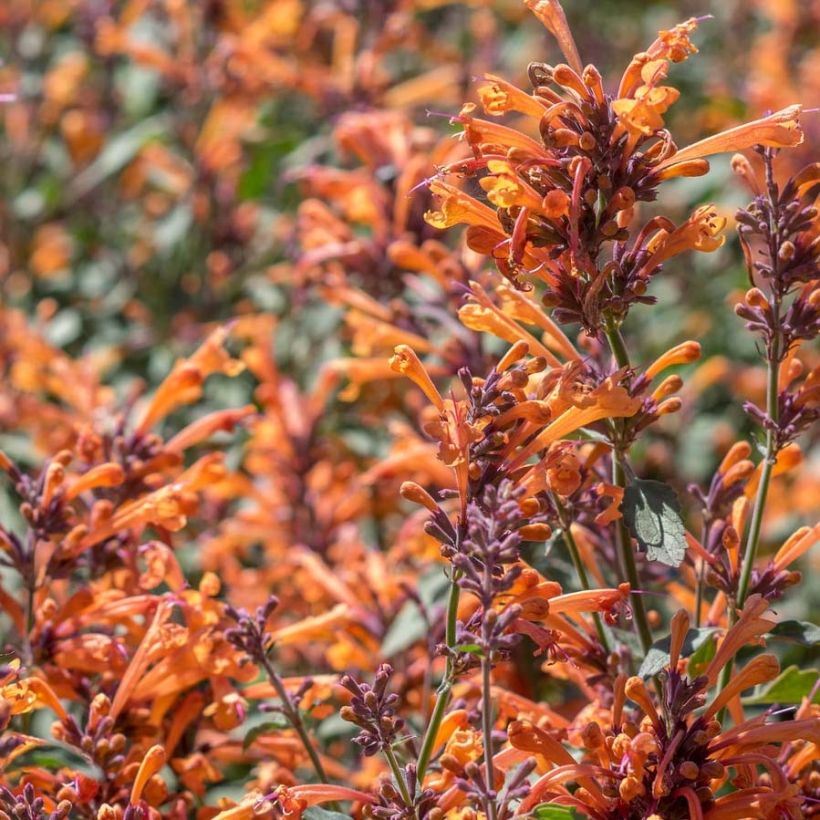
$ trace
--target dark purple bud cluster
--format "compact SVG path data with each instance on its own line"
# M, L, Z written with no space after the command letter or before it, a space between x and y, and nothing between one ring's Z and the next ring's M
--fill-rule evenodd
M352 740L362 747L365 755L371 756L391 746L396 740L404 725L404 720L396 715L396 706L399 700L398 695L387 693L387 686L394 669L388 664L381 664L378 669L372 686L357 682L349 675L342 676L340 682L353 696L350 704L343 707L340 712L342 718L357 725L362 731Z
M514 564L520 557L521 536L516 529L522 525L522 515L519 504L523 489L515 487L512 481L505 478L498 487L488 486L479 501L470 502L466 515L466 534L450 558L458 577L459 587L477 597L481 608L466 622L458 622L456 635L458 651L457 665L465 670L474 666L482 656L491 659L508 654L519 636L506 634L510 626L520 615L520 607L510 606L500 612L493 608L494 602L512 587L521 572L520 565Z
M412 805L408 806L405 802L399 790L392 781L384 780L380 786L378 796L378 803L368 808L369 814L382 820L442 820L444 812L437 807L438 795L431 789L426 789L416 796ZM418 787L417 767L413 764L409 764L403 769L403 774L409 793L414 796Z
M820 188L820 164L810 165L789 180L781 189L774 180L773 161L776 152L772 149L760 149L764 162L767 188L748 207L737 212L738 229L752 283L765 284L768 294L754 286L746 295L745 301L736 307L736 313L745 320L747 329L761 337L765 347L767 361L776 366L783 362L799 341L815 339L820 333L820 291L813 284L817 278L820 243L816 230L818 211L812 204ZM788 386L777 394L777 412L774 418L771 403L769 413L747 401L743 408L772 436L776 452L782 449L820 418L820 408L811 375L801 391Z
M810 385L808 390L804 389L797 392L783 390L778 393L778 415L776 421L752 402L745 402L743 406L747 413L754 418L763 429L773 433L776 449L780 450L814 425L820 418L820 390Z
M27 783L20 794L16 795L4 786L0 786L0 820L62 820L69 817L73 807L68 800L61 801L52 812L45 809L45 801L43 797L37 796L35 788L31 783Z
M771 561L764 569L753 569L750 586L750 594L759 594L771 601L782 599L787 589L801 582L802 574L798 571L794 570L780 569Z
M506 478L498 487L487 487L480 502L474 501L468 506L466 518L467 524L467 535L460 545L459 553L453 557L453 564L462 574L460 584L463 589L474 594L486 610L498 596L511 588L521 571L520 566L506 567L519 560L521 537L517 530L522 518L519 502L524 490Z
M269 650L266 624L270 616L278 606L279 602L277 596L271 596L265 604L256 610L255 616L251 616L244 608L237 609L231 606L226 606L225 611L226 615L236 622L237 626L226 630L224 634L225 639L239 650L245 653L249 660L256 663L264 664Z
M781 189L774 180L773 165L776 149L758 149L763 158L766 175L766 191L758 195L750 205L737 211L738 231L750 269L750 274L762 277L776 294L784 296L800 285L816 280L820 243L811 231L817 212L812 203L820 187L820 164L810 165L789 180ZM757 317L765 324L767 320L758 313Z

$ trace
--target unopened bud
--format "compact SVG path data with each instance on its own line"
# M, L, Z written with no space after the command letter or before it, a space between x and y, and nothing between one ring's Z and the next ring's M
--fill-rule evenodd
M793 258L796 250L794 243L789 240L785 240L778 250L778 259L782 261L788 261Z
M519 534L524 541L546 541L550 536L552 532L551 527L544 523L536 523L534 524L525 525L518 530Z
M677 769L682 777L688 780L696 780L699 775L699 768L697 764L692 761L687 760L682 762Z
M436 512L439 508L432 496L417 483L410 481L402 482L400 489L400 494L404 499L425 507L431 512Z
M769 309L769 304L764 293L760 289L753 287L746 292L745 296L745 300L748 305L761 309Z
M597 144L595 138L592 133L586 131L581 134L579 141L579 147L583 150L588 152L593 150Z

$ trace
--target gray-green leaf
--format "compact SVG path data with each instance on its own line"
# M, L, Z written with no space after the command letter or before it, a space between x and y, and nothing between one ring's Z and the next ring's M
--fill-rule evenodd
M814 623L794 620L788 620L778 623L770 632L771 635L795 642L805 646L817 646L820 642L820 626Z
M630 532L646 552L649 560L656 560L673 567L678 567L684 559L687 547L684 524L681 518L680 503L674 490L666 484L650 480L635 480L626 487L621 507L625 523Z
M657 674L669 664L670 659L671 635L666 638L656 641L648 651L638 673L641 677L650 678ZM697 658L700 663L703 659L697 655L701 649L714 634L715 629L711 627L698 629L693 628L688 630L681 649L681 657L686 658L691 656L692 662Z

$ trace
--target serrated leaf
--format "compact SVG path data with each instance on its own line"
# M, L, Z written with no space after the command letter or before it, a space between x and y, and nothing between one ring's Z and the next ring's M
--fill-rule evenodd
M814 623L794 620L788 620L778 623L770 632L771 635L795 642L805 646L817 646L820 642L820 626Z
M243 749L249 748L259 737L277 732L289 727L290 723L284 715L278 715L272 719L251 728L246 732L243 738Z
M820 676L820 671L813 669L802 670L794 664L786 669L762 691L751 697L742 701L747 704L795 704L799 703L812 692ZM814 696L813 703L820 703L820 690Z
M648 651L642 663L638 673L641 677L650 678L657 674L669 664L670 658L671 636L667 637L654 643ZM709 638L714 635L715 629L710 627L698 629L689 629L684 639L681 651L681 658L695 658L697 652Z
M646 552L648 560L656 560L672 567L678 567L684 559L687 548L684 525L681 516L680 503L673 488L660 482L649 480L635 480L626 486L621 507L625 524L632 535Z
M532 816L540 820L580 820L582 817L574 808L558 804L542 804L534 808Z

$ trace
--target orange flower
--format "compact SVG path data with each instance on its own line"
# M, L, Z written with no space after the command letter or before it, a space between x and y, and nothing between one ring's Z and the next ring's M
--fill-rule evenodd
M740 151L756 145L779 148L799 146L803 141L804 135L799 122L802 106L796 103L762 118L735 127L697 142L678 151L660 164L660 168L715 154Z
M440 210L425 212L424 219L432 226L440 229L444 229L457 224L464 224L483 227L498 234L503 238L503 232L495 211L466 194L462 190L439 179L433 179L430 184L431 192L440 199L439 206Z
M649 241L646 247L651 254L640 270L648 272L670 258L690 250L709 252L716 250L724 244L726 237L720 235L726 223L726 218L718 216L714 205L706 205L698 208L685 223L671 231L661 229Z

